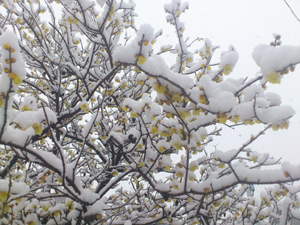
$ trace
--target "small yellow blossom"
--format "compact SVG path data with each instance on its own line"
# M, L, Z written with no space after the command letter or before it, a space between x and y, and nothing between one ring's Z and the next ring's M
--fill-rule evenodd
M134 118L138 117L138 114L135 112L131 112L130 115L133 119Z
M193 172L198 169L198 165L194 165L194 166L189 167L189 169L192 173Z
M183 174L180 172L176 172L176 174L175 175L181 178L183 177Z
M158 133L158 127L156 126L152 126L151 129L151 133Z
M182 148L182 146L180 142L175 142L173 145L173 147L177 150L183 149Z
M204 104L206 103L206 97L204 95L200 95L199 98L199 103Z
M223 68L223 74L225 75L229 75L232 70L232 67L231 66L227 64L227 66L226 64Z
M170 170L170 167L171 166L167 165L164 170L167 172L171 171Z
M138 58L138 62L137 60L138 65L144 65L146 61L146 58L142 55L141 54Z
M32 127L35 131L35 134L41 135L41 134L43 130L43 128L41 124L35 123L32 125Z
M78 20L75 18L68 17L67 19L67 23L68 22L72 24L78 24Z
M25 105L19 110L24 111L32 111L32 109L26 105Z
M172 97L172 101L176 101L180 103L184 101L183 100L179 94L177 93L175 93Z
M4 202L5 201L7 196L7 192L1 192L0 195L0 202Z
M221 162L218 166L220 169L221 167L221 169L225 167L226 166L222 163Z
M85 103L81 105L80 107L84 112L87 108L87 103L86 105Z
M240 119L239 116L233 116L231 120L232 122L237 123L241 120Z
M225 124L227 120L227 118L225 114L221 114L219 118L219 123Z
M118 174L118 173L115 169L112 173L115 178Z
M165 151L165 147L162 146L157 149L162 153Z
M284 171L284 176L288 178L290 177L289 173L286 171Z
M278 74L275 72L268 74L265 78L266 81L268 81L273 84L278 84L280 83L280 79Z
M148 40L144 40L143 43L144 46L146 46L150 43L149 42Z
M180 15L180 11L178 10L175 11L175 16L176 16Z
M193 115L195 116L199 116L200 114L200 110L199 109L195 109L194 111L193 109Z
M8 44L4 44L3 46L5 50L10 50L11 48L12 47Z
M143 85L144 83L145 82L141 80L137 80L136 83L139 85Z
M139 169L141 167L143 167L145 166L144 162L140 162L138 165Z
M159 83L154 83L153 86L153 88L157 93L161 94L166 92L167 91L166 86L158 84Z
M169 111L166 115L167 118L173 118L174 117L172 113L170 112Z
M179 190L179 187L176 185L175 185L172 187L176 190Z

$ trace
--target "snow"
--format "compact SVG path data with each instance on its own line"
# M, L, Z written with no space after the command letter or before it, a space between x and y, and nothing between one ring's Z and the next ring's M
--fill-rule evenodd
M273 72L278 72L300 62L300 46L296 46L284 45L274 47L269 45L264 44L260 44L254 48L252 55L253 58L257 64L257 65L261 67L261 73L265 76Z
M102 214L102 211L105 206L104 202L101 200L103 199L96 201L95 203L87 207L87 212L85 212L84 216L94 215L98 214Z
M18 195L26 194L30 192L30 188L29 187L26 183L22 182L17 182L12 180L12 185L10 190L12 194L20 194ZM0 192L8 192L9 188L9 182L11 181L2 179L0 181Z
M225 67L223 66L229 65L231 66L231 70L233 70L238 60L239 56L240 55L236 52L234 47L233 46L229 46L229 50L221 53L221 60L219 64L219 68L222 69Z
M227 163L231 161L238 153L239 151L235 149L231 150L229 150L224 152L220 150L217 150L213 152L213 154L214 158L215 158L221 161L222 162L227 162Z

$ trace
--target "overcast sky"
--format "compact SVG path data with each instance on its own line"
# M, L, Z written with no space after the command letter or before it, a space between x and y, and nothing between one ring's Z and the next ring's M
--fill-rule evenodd
M300 45L300 23L293 15L283 0L189 0L190 9L181 17L181 21L185 23L186 29L184 33L184 37L190 37L191 40L197 37L208 38L212 41L213 45L218 45L222 48L215 52L217 56L223 51L227 50L231 43L237 50L240 57L238 62L231 77L235 78L242 77L254 78L259 70L251 55L254 47L261 43L269 44L273 39L272 33L281 34L283 44L294 45ZM278 157L283 157L283 161L289 161L293 163L300 163L300 92L299 88L300 84L300 66L297 67L294 73L289 73L282 81L280 85L272 84L268 84L268 91L276 92L282 96L282 101L284 105L291 105L296 111L296 115L292 118L289 130L278 131L276 132L270 130L263 136L250 146L253 150L261 152L268 152L272 155ZM136 20L137 28L143 23L148 23L152 25L156 31L162 28L164 32L162 38L158 40L157 45L166 44L176 44L176 38L173 27L166 23L163 5L172 1L170 0L136 0L136 11L139 15ZM262 127L252 127L248 126L233 131L225 128L226 134L214 142L219 150L229 150L233 148L237 148L250 137L250 134L257 134ZM292 6L295 13L300 17L300 7L299 0L286 0ZM198 42L199 47L204 43Z

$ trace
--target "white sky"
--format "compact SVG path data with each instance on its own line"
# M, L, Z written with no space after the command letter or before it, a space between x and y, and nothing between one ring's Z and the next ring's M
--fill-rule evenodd
M294 45L299 45L300 35L300 23L293 15L283 0L189 0L190 9L181 17L181 21L185 22L185 28L184 37L190 37L190 41L198 37L211 39L213 45L219 45L221 48L216 52L215 59L218 59L220 53L228 49L228 47L231 43L237 50L240 57L234 71L230 76L234 78L243 77L253 78L259 70L251 56L253 48L258 44L263 43L267 44L273 41L273 33L281 34L283 44ZM273 156L278 157L283 157L283 161L288 161L299 164L300 158L300 93L299 89L300 79L300 66L297 67L294 73L289 73L282 81L280 85L268 84L268 90L280 94L284 105L291 105L296 110L296 114L291 120L289 130L275 131L270 130L263 136L250 146L253 150L261 152L268 152ZM163 37L158 40L157 47L163 44L176 44L176 39L174 27L166 23L163 5L172 1L170 0L135 0L137 6L136 11L139 15L136 20L137 29L143 23L148 23L152 25L157 32L161 27L164 30ZM223 132L223 136L214 142L219 150L229 150L233 148L237 148L249 138L250 134L254 134L258 133L261 127L248 126L234 131L224 128ZM300 7L299 0L286 0L292 6L295 13L300 17ZM199 48L204 42L197 42Z

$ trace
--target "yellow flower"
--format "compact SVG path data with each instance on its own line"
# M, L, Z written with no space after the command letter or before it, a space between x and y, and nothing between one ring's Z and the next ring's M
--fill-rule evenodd
M199 103L204 104L206 103L206 97L204 95L200 95L199 98Z
M278 84L280 83L280 79L277 73L275 72L268 74L265 78L266 81L268 81L273 84Z
M176 190L179 190L179 187L176 185L175 185L172 187Z
M189 169L192 173L193 172L198 169L198 165L194 165L194 166L189 167Z
M180 172L176 172L176 174L175 175L181 178L183 177L183 174Z
M188 111L180 111L178 112L182 119L184 119L188 117L190 117L190 112Z
M172 97L172 101L176 101L180 103L184 101L183 100L179 94L177 93L175 93Z
M1 192L0 195L0 202L4 202L5 201L7 196L7 192Z
M162 86L164 85L160 86L159 87L157 91L159 94L165 93L167 89L166 90L166 86Z
M14 84L19 85L21 83L22 79L17 75L16 76L13 80Z
M190 57L186 59L186 63L192 62L193 61L191 57Z
M19 85L21 82L22 81L20 77L17 75L11 72L10 74L9 72L9 76L11 80L12 79L14 83L14 84Z
M21 109L21 111L32 111L32 109L26 105L24 105Z
M280 122L279 128L282 129L288 129L289 125L289 123L285 122L281 123Z
M226 166L222 163L221 162L218 166L220 169L221 167L221 169L225 167Z
M195 116L199 116L200 114L200 110L199 109L195 109L194 111L193 109L193 115Z
M12 47L8 44L4 44L3 46L5 50L10 50L11 48Z
M140 162L138 165L139 169L141 167L143 167L145 166L144 162Z
M225 114L221 114L219 118L219 123L225 124L227 120L227 118Z
M162 153L165 151L165 147L162 146L157 149Z
M138 62L137 60L138 65L144 65L144 64L146 60L144 56L142 55L141 54L138 58Z
M239 116L235 116L233 117L232 117L231 121L235 123L238 123L240 120Z
M279 127L279 126L275 124L274 123L271 127L273 131L278 131Z
M166 90L166 86L161 85L157 83L154 83L153 85L153 89L158 93L160 94L165 93L167 89Z
M47 206L43 205L40 207L44 210L43 211L47 212L50 206Z
M167 165L164 170L167 172L171 171L170 170L170 167L171 166Z
M148 40L144 40L143 43L144 46L146 46L150 43L149 42Z
M54 216L57 217L60 213L59 209L58 211L56 211L54 212Z
M158 127L156 126L152 126L151 129L151 133L158 133Z
M41 134L43 130L43 128L41 124L38 124L36 123L32 125L32 127L35 131L35 134L41 135Z
M255 156L253 158L252 156L252 161L255 162L257 162L255 161L259 158Z
M115 178L118 174L118 172L117 171L113 171L112 173Z
M85 103L80 106L80 107L82 110L86 110L87 108L87 103L86 105Z
M166 115L167 118L173 118L174 117L172 113L168 112Z
M223 74L225 75L229 75L232 70L231 66L227 64L227 66L226 64L223 68Z
M72 24L78 24L78 20L75 18L68 17L67 19L67 23L68 22Z
M139 85L143 85L144 83L145 82L141 80L137 80L136 83Z
M1 97L0 100L0 109L3 105L3 101Z
M254 125L256 123L254 121L250 120L245 120L243 121L245 125Z
M180 142L175 142L173 145L174 148L178 150L182 149L182 146Z
M138 114L135 112L131 112L130 115L133 119L134 118L138 117Z

